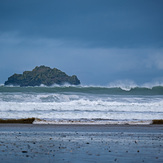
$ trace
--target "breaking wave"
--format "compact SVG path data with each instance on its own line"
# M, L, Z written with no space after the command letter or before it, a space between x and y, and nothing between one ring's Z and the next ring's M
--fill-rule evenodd
M36 87L31 87L7 86L1 85L0 88L0 92L27 92L46 93L53 93L72 92L96 94L100 94L117 95L163 95L163 86L143 87L144 86L139 87L137 86L133 87L115 86L81 86L83 85L78 86L74 86L66 85L60 86L56 85L49 87L41 85L42 86Z

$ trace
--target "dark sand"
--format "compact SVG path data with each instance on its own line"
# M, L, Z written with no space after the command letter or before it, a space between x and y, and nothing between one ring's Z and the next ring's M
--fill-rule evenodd
M52 163L54 162L59 163L83 163L87 162L92 163L105 163L112 162L135 163L143 162L152 163L158 162L163 163L163 125L150 125L146 126L144 125L140 126L118 125L45 125L23 124L0 124L0 162L3 163Z

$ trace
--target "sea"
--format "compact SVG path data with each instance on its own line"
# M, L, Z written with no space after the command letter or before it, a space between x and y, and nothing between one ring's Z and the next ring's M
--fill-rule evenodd
M0 119L14 119L31 118L35 118L35 121L32 123L39 124L127 124L132 125L139 124L143 124L147 125L152 123L152 120L159 119L163 119L163 86L143 87L123 87L119 86L115 87L105 86L90 86L82 85L76 86L66 85L60 86L56 85L49 87L42 85L38 87L30 87L8 86L0 85Z

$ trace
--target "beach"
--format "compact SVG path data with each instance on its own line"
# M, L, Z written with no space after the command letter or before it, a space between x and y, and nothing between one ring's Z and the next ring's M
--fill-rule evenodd
M126 90L119 88L102 87L94 86L58 86L46 87L48 86L32 87L0 86L0 163L57 163L106 163L110 162L129 163L135 163L144 162L148 163L163 162L163 109L163 87L141 88L133 88Z
M0 162L8 163L12 163L27 162L32 163L36 162L43 163L47 162L50 163L55 162L59 163L63 162L70 163L96 162L100 163L115 162L145 162L150 163L159 162L163 162L163 125L93 125L71 124L63 125L33 124L0 124Z

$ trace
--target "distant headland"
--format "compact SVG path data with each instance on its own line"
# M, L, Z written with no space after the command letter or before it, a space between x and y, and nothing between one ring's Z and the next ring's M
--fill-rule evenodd
M37 66L31 71L24 71L23 74L15 74L9 77L7 81L3 84L7 85L11 85L28 86L39 86L42 84L47 85L45 86L50 86L54 84L63 85L61 84L67 83L73 85L78 85L80 84L80 80L78 79L76 75L70 76L69 76L64 72L56 68L51 69L50 67L47 67L43 65L41 66Z

